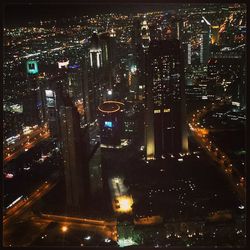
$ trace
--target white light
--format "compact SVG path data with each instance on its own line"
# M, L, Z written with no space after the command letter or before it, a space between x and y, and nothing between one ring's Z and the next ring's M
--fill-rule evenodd
M90 51L90 63L91 67L93 67L93 63L92 54Z
M112 90L108 90L108 95L112 95Z
M239 209L244 209L245 208L242 204L241 206L240 204Z
M124 247L133 245L137 245L138 244L131 239L133 238L126 238L128 239L121 238L123 239L119 239L117 243L118 243L119 247Z
M96 54L97 58L97 66L99 69L100 65L100 53L98 53Z
M69 61L64 61L66 62L58 62L58 68L61 69L63 67L67 68L69 64Z
M87 240L90 240L91 238L92 237L88 236L83 239Z
M179 158L178 161L182 162L183 160L183 158Z

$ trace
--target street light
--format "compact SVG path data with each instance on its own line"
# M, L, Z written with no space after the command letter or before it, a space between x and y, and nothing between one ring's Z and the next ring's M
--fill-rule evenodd
M132 212L132 209L133 201L132 197L128 196L119 196L121 197L117 197L117 199L119 203L120 209L119 207L119 212L124 213L128 213Z
M62 226L61 231L62 229L63 234L64 233L68 231L68 227L66 226Z

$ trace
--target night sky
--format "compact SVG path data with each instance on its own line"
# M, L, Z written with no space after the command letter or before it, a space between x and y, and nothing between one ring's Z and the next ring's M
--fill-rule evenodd
M29 22L50 19L58 19L62 18L67 17L79 16L88 14L89 16L93 15L113 12L118 13L129 14L129 13L133 14L138 12L142 12L152 10L162 10L173 9L175 6L168 4L167 5L161 4L129 4L131 5L125 4L87 4L81 4L83 5L75 4L34 4L30 5L26 4L17 5L17 4L6 5L4 9L4 22L6 26L18 25L24 25Z

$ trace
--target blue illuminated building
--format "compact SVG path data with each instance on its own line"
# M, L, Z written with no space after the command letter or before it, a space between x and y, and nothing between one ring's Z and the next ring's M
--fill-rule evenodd
M100 132L101 146L101 147L106 148L119 148L123 134L124 130L124 105L122 102L114 101L104 101L98 108L99 113L98 116Z

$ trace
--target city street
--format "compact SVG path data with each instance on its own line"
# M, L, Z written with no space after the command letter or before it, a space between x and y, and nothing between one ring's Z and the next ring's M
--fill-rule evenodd
M203 108L202 110L198 110L196 114L194 114L191 122L190 123L190 128L196 140L206 151L211 158L218 163L234 190L238 195L240 200L244 205L245 203L245 181L244 177L241 176L239 172L230 162L230 160L228 156L223 152L215 145L214 144L209 137L209 130L204 128L200 127L200 119L210 110L214 109L215 105L211 106L213 107L207 108Z
M15 144L9 145L10 146L5 146L3 152L4 160L4 164L14 159L19 155L27 151L31 148L38 144L40 142L48 138L49 138L50 134L47 127L39 127L37 128L32 130L29 134L25 135L21 135L19 140L16 141Z
M29 197L25 198L23 198L18 202L14 205L8 209L7 209L6 213L3 217L3 222L4 226L9 223L9 222L14 220L18 217L19 220L20 218L20 216L25 213L28 209L30 209L32 205L36 202L43 196L47 193L56 185L58 180L58 175L57 177L47 181L44 183L32 193Z

